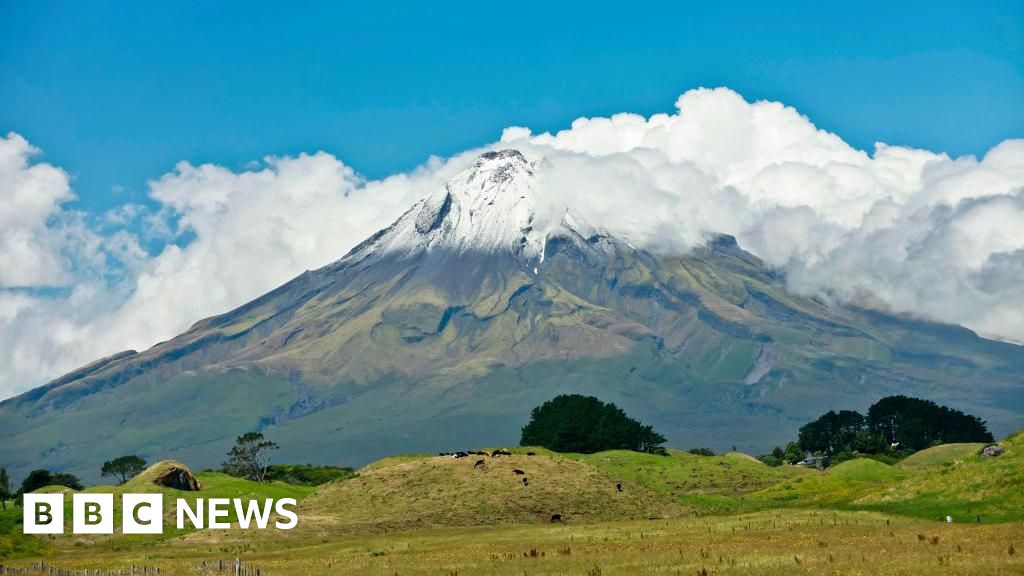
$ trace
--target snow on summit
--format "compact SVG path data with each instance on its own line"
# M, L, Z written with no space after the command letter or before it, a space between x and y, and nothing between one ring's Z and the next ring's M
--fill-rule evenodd
M342 262L350 264L361 261L375 254L396 254L404 258L439 249L462 253L469 251L510 253L525 266L533 266L543 258L544 234L533 226L536 214L534 167L517 149L505 149L484 153L469 167L450 180L444 187L418 202L392 225L355 248Z

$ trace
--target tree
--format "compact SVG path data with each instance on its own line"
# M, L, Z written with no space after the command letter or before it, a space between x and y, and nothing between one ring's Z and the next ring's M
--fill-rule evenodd
M12 489L9 477L6 468L0 467L0 505L5 512L6 510L6 502L12 495Z
M234 476L247 478L254 481L261 482L265 480L270 466L270 452L279 448L278 444L264 439L263 433L255 432L250 432L238 437L235 445L228 454L230 459L222 465L224 472Z
M802 449L814 452L823 452L830 455L850 448L858 433L864 425L865 417L856 411L842 410L838 412L830 411L814 421L800 428L799 433L799 444Z
M628 417L620 408L610 403L605 403L594 397L573 394L559 396L532 410L530 421L522 430L521 446L539 445L557 452L593 453L604 450L620 449L659 454L667 454L662 444L666 441L665 437L654 431L652 427Z
M881 437L887 445L898 444L902 450L920 450L928 447L936 442L949 443L992 442L993 438L984 421L977 417L926 400L898 395L884 398L872 405L868 410L867 423L872 432Z
M120 485L126 482L146 469L147 463L144 459L136 455L126 455L104 462L101 469L101 477L111 477L120 478Z
M783 459L790 464L795 464L804 459L804 451L802 450L797 442L789 442L785 447Z
M30 472L28 476L24 479L20 488L17 494L23 494L32 492L46 486L53 485L60 485L77 490L81 490L83 486L80 480L74 474L58 472L59 473L53 473L45 469L38 469Z
M52 484L63 486L76 490L82 490L84 486L79 478L73 474L61 472L55 472L52 477Z

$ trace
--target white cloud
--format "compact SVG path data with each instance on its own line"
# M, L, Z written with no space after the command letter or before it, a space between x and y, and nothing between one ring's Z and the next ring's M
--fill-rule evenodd
M743 246L787 272L791 289L849 300L869 296L894 310L966 325L982 332L1024 340L1024 274L1024 140L1006 140L981 158L958 157L878 143L872 156L819 129L795 110L775 102L748 103L731 90L692 90L679 97L676 114L644 118L629 114L575 121L570 129L553 134L532 135L525 127L506 130L503 144L529 147L551 168L543 174L551 203L572 205L590 219L648 246L692 245L704 230L736 235Z
M516 146L543 164L537 174L542 217L552 221L570 206L587 218L644 246L680 251L700 241L708 231L734 234L743 246L787 273L792 289L842 299L871 299L895 310L963 324L983 332L1024 340L1024 196L1024 140L1006 140L978 160L878 143L870 155L819 129L797 111L776 102L748 102L727 88L683 93L673 114L580 119L563 132L535 134L523 127L506 128L499 146ZM7 367L0 375L0 398L18 392L100 356L128 348L141 349L183 331L196 320L238 306L302 272L331 262L365 237L391 222L416 200L440 186L479 152L473 149L448 160L432 159L415 171L379 181L364 181L340 160L326 153L267 159L237 172L220 166L180 164L148 185L158 211L128 204L93 220L61 206L73 197L66 172L49 164L30 162L36 151L18 134L0 140L0 361ZM152 238L173 240L153 256L139 245ZM58 296L13 287L66 286Z
M64 171L49 164L30 164L30 159L40 151L33 147L21 136L11 132L6 138L0 136L0 199L3 203L0 213L0 288L46 284L51 285L67 281L59 248L59 233L47 226L48 219L57 215L63 202L73 199L68 176Z

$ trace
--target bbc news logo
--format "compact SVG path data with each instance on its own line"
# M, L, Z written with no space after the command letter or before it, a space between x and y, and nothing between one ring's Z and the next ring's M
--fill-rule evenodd
M197 529L227 529L232 526L228 519L233 510L240 529L268 529L275 512L277 517L272 524L275 529L288 530L297 526L299 516L293 511L297 503L293 498L254 500L215 498L197 498L194 503L180 497L176 502L176 527L183 530L190 525ZM114 534L114 494L91 493L77 493L72 495L72 534ZM160 534L164 531L163 498L161 494L122 494L121 529L123 534ZM23 533L28 534L64 534L65 499L63 494L24 494Z

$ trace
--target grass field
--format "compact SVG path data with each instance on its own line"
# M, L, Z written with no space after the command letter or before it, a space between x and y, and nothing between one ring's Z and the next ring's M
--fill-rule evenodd
M980 445L948 445L928 449L893 466L865 458L846 461L823 472L791 466L771 468L741 453L702 457L672 450L668 457L616 451L588 455L557 454L541 449L515 448L513 456L454 458L426 455L403 455L380 460L359 471L356 477L313 488L276 483L254 483L212 472L196 474L204 489L190 494L152 485L153 470L120 487L90 487L89 492L159 491L167 497L292 498L299 500L300 525L292 531L168 531L163 536L88 536L28 537L20 534L16 510L0 514L0 564L24 567L41 558L53 565L76 569L121 569L135 564L161 568L161 574L195 574L198 562L239 557L266 575L361 574L587 574L1024 574L1024 445L1024 434L1018 433L1001 442L1006 453L997 458L979 458ZM561 514L562 523L550 523L551 514Z
M269 533L250 533L228 546L213 532L204 532L197 538L167 542L163 545L114 549L106 546L78 547L51 553L50 564L77 569L117 569L135 565L160 566L162 575L195 574L199 561L238 556L268 575L356 574L405 575L541 574L618 575L647 574L788 574L1022 574L1024 559L1018 550L1024 543L1020 524L945 524L865 512L838 512L814 510L774 510L726 516L585 524L545 524L424 529L383 534L348 535L326 539L278 540Z

